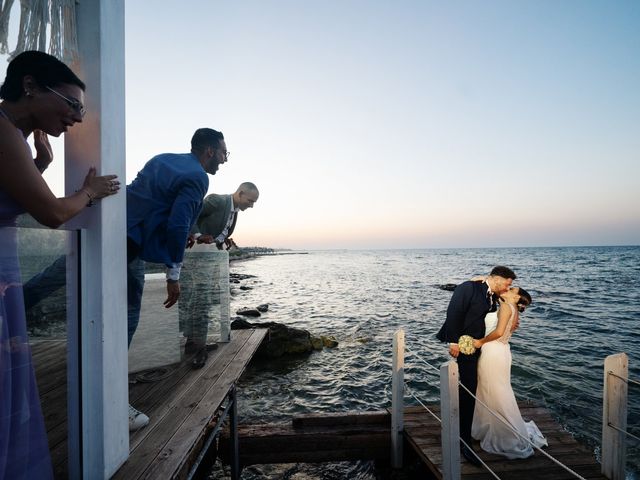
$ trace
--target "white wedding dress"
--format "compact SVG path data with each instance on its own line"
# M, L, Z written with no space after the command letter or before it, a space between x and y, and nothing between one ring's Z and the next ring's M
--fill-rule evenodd
M512 323L516 314L515 306L504 304L503 308L511 308L512 312L504 333L500 338L483 345L478 363L478 383L476 396L478 400L475 407L472 428L472 437L480 441L481 448L487 452L501 455L510 459L525 458L534 454L533 447L484 407L480 402L482 402L523 436L530 439L537 447L547 446L547 441L533 421L527 422L523 420L511 386L511 369L512 357L509 344ZM495 329L498 321L496 312L491 312L485 317L486 335Z

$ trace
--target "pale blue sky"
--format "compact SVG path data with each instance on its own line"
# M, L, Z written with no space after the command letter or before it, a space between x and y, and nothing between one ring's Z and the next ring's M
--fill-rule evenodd
M127 177L128 182L152 155L168 151L186 152L192 132L201 125L223 130L232 156L211 180L211 192L231 193L241 181L254 180L262 194L255 208L242 213L234 237L238 244L301 248L453 247L640 244L640 1L469 1L459 2L289 1L190 2L126 0Z

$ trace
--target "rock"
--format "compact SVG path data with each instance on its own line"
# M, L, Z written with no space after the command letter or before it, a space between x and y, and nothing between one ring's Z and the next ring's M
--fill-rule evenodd
M311 338L311 343L314 350L322 350L324 346L323 337L317 337L312 335Z
M447 291L454 291L457 286L456 284L449 283L447 284L437 285L437 288Z
M263 313L268 311L269 305L267 304L261 304L256 307L256 309L259 311Z
M256 278L255 275L243 274L234 273L230 273L230 279L239 281L241 280L245 280L251 278Z
M330 348L334 348L338 346L338 343L334 336L321 336L321 339L324 347Z
M254 324L253 324L247 320L241 317L236 317L232 320L231 325L231 329L234 330L238 330L256 328Z
M240 290L251 290L253 287L248 286L244 285L239 286Z
M260 317L261 313L256 309L247 308L243 308L235 312L238 315L240 315L252 317Z
M236 319L231 324L231 329L265 328L269 328L269 338L258 348L257 355L272 358L276 358L286 354L300 354L312 352L318 346L322 349L321 343L322 339L316 339L306 330L288 326L275 322L253 323L243 319Z

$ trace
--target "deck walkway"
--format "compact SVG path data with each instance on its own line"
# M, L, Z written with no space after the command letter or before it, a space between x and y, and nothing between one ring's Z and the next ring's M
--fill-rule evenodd
M545 408L535 406L529 403L518 402L524 420L534 420L547 439L549 446L544 448L546 452L585 478L590 479L606 479L600 472L601 467L594 457L592 450L579 443L553 419L549 411ZM442 479L442 457L440 433L440 423L422 407L405 408L404 419L405 440L438 479ZM565 470L537 451L533 456L526 459L510 460L500 456L486 453L481 451L477 442L474 442L474 449L485 463L497 474L500 479L519 480L544 479L553 480L576 479L573 475ZM461 476L463 480L482 480L495 478L485 469L474 466L462 458ZM440 415L440 405L428 405L436 415Z
M42 340L32 342L32 354L39 394L47 432L54 473L56 478L68 478L67 459L68 455L67 448L67 382L66 359L66 340Z
M188 361L168 366L167 376L160 381L130 384L130 403L150 416L151 421L148 426L130 435L130 456L113 478L128 480L150 478L186 478L206 440L215 427L225 400L267 334L267 329L233 331L230 343L219 343L217 348L209 353L209 358L204 368L194 371ZM38 383L54 466L56 478L66 478L67 449L66 404L66 346L64 341L43 341L34 343L32 348Z
M349 412L336 413L328 412L294 416L288 422L269 424L239 425L240 462L243 467L254 464L304 462L302 463L352 460L374 460L389 461L391 449L391 415L389 411ZM547 439L549 446L543 449L586 479L605 479L591 449L579 443L554 420L546 408L538 407L526 402L520 402L520 408L525 420L534 420ZM405 459L413 458L412 451L420 461L437 479L443 479L440 423L422 407L406 407L404 411L404 437ZM537 451L531 458L510 460L481 451L476 441L474 448L500 479L518 480L545 479L551 480L572 479L577 478ZM486 469L476 467L463 459L461 474L463 480L495 479ZM228 449L229 431L224 431L221 438L222 459ZM429 405L430 409L439 416L440 406Z

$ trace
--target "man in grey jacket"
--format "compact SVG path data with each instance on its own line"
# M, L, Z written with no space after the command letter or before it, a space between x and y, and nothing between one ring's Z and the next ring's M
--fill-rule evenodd
M244 181L238 188L235 193L228 195L211 194L205 197L202 210L191 232L198 243L210 244L215 243L218 249L229 248L232 244L231 235L235 228L238 212L253 207L259 196L259 192L254 183Z
M215 244L218 249L228 249L235 244L230 237L236 226L238 212L253 207L258 198L259 194L257 187L252 182L244 182L238 188L235 193L227 195L211 194L205 197L202 210L195 224L192 228L190 238L187 247L191 247L196 241L201 244ZM204 366L208 357L207 346L207 336L209 319L205 313L208 299L192 297L196 292L190 292L189 296L185 297L180 306L180 327L186 339L185 350L185 355L193 355L191 362L193 368L198 369ZM193 269L187 268L184 272L185 278L188 282L195 283L199 275L197 266ZM190 305L193 300L198 303L198 313L194 312Z

